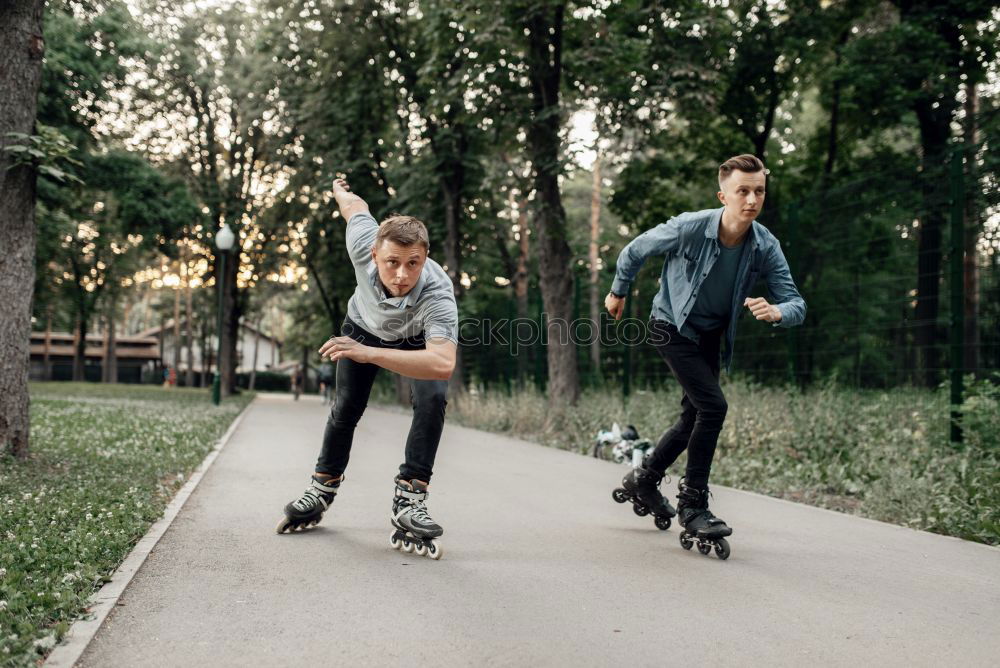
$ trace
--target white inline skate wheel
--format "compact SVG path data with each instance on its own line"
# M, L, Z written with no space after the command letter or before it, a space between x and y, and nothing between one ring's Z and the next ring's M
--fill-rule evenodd
M408 540L409 539L404 538L402 544L402 551L406 553L412 553L415 548L414 544Z
M423 544L417 544L415 548L415 554L418 556L424 556L428 553L428 548Z
M440 560L443 554L443 549L440 543L436 540L430 542L428 549L428 555L431 559L436 560Z
M401 541L397 537L395 533L390 534L390 545L392 549L400 549L401 545Z

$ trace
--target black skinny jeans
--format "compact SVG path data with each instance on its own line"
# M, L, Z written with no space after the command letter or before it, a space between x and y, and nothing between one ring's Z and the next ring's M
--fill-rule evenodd
M650 323L651 334L650 339L682 387L681 414L677 422L663 434L647 461L645 466L662 475L676 460L684 450L689 450L685 476L687 484L700 488L706 488L717 443L728 409L728 405L719 384L720 366L720 349L724 328L699 335L698 344L680 334L675 326L662 320L652 319Z
M367 406L373 384L380 367L373 364L360 363L347 359L340 359L336 364L336 390L335 401L326 425L321 452L316 467L316 472L339 476L344 472L348 463L356 426ZM400 477L406 480L416 479L429 482L444 423L448 381L410 379L413 418L405 446L405 461L399 468ZM349 318L346 318L341 333L367 346L405 350L418 350L426 348L423 336L399 341L387 342L364 330Z

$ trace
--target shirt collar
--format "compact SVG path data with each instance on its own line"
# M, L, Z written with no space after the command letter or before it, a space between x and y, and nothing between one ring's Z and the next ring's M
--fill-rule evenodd
M725 207L721 207L714 212L705 230L705 237L714 240L718 243L718 230L721 224L722 217ZM747 237L744 242L749 241L752 248L756 249L758 246L758 241L756 229L758 224L755 219L751 224Z

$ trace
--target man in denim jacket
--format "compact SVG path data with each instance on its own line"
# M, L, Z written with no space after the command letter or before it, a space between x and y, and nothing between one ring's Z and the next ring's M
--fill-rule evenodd
M659 290L652 304L650 339L683 389L682 412L677 422L665 433L641 467L629 473L622 483L635 499L659 518L678 517L688 537L713 542L732 533L732 529L708 510L708 480L716 445L727 411L727 403L719 384L721 341L727 340L723 360L728 371L731 362L737 320L744 307L757 319L783 327L799 326L805 318L806 306L795 285L777 239L755 220L765 200L767 170L761 160L751 155L739 155L728 160L719 167L719 198L723 208L681 214L637 236L619 255L614 282L604 304L614 318L620 319L629 287L645 260L652 255L665 255ZM658 490L667 469L686 448L688 452L687 470L680 482L676 512ZM766 281L772 300L750 296L751 289L759 278Z

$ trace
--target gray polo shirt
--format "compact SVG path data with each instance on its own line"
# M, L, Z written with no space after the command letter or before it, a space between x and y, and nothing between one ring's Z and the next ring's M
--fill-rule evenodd
M451 280L439 264L428 257L414 288L403 297L388 296L379 279L376 265L371 256L379 225L369 212L354 214L348 222L346 233L347 248L356 273L357 287L348 304L348 316L367 331L386 341L395 341L423 334L426 339L447 339L457 344L458 316Z

